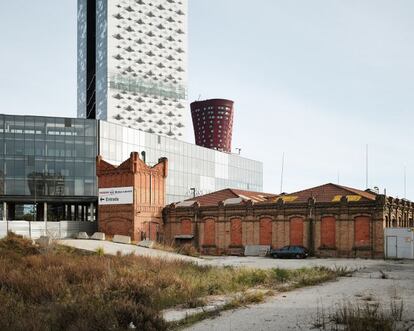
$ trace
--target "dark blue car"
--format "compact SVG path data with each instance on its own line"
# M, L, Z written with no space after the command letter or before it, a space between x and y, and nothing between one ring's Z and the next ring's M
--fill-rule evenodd
M304 258L308 257L309 253L308 249L302 246L285 246L279 249L273 249L270 251L270 255L274 258L295 258L299 259L300 258Z

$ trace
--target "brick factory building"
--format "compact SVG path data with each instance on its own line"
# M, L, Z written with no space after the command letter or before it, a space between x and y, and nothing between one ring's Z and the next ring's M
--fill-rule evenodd
M316 256L327 257L351 257L382 258L384 254L384 228L394 226L413 226L414 204L406 200L392 198L368 190L364 191L333 184L328 184L293 193L277 196L268 194L226 189L168 206L164 210L164 228L166 240L191 242L204 254L232 254L243 255L245 245L267 245L275 248L287 245L302 245L309 248Z
M224 99L209 99L211 100L198 101L191 103L191 111L195 137L196 145L225 152L231 152L232 134L234 113L233 106L233 101Z
M135 241L146 239L155 240L160 240L163 232L162 211L165 205L165 181L167 174L168 162L166 158L160 159L158 164L152 167L147 166L139 157L138 152L133 152L128 159L119 166L115 166L103 160L101 156L97 156L97 167L98 187L101 189L131 188L132 192L131 203L103 205L99 200L98 217L98 221L99 231L103 232L111 236L116 234L129 236Z

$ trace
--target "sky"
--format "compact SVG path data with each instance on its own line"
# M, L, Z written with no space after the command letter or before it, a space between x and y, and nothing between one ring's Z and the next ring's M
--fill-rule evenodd
M282 191L290 192L329 182L366 189L366 146L368 145L368 180L370 188L376 186L394 196L404 198L404 169L406 169L406 197L414 201L414 19L414 0L254 0L189 0L189 101L211 98L227 98L235 101L235 118L233 140L233 148L241 148L242 156L262 161L264 165L264 192L280 193L282 158L285 154L283 184ZM15 114L27 114L76 117L76 0L16 0L10 1L0 0L0 113ZM188 116L188 141L193 142L191 122Z

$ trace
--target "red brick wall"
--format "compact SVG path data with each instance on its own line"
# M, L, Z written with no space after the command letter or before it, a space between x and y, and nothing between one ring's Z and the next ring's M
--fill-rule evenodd
M327 216L328 217L323 217L321 220L321 246L323 247L327 247L332 248L336 246L336 221L335 217Z
M204 232L203 245L209 246L210 245L215 245L215 222L213 219L209 219L205 221L204 228Z
M354 242L356 247L361 246L368 246L370 243L370 217L366 216L359 216L355 218L355 232L354 236L355 240Z
M303 245L303 219L298 217L295 217L290 219L290 245Z
M146 238L153 241L157 240L157 235L160 231L160 226L158 223L152 222L150 223L146 223L143 230L146 234Z
M134 200L133 204L118 205L99 205L98 210L98 222L99 230L111 236L118 234L129 235L133 240L137 241L141 240L142 232L146 238L156 240L158 231L161 235L163 231L162 214L162 210L165 205L165 179L167 176L168 163L167 159L160 159L157 165L150 167L140 160L138 152L132 152L129 159L125 160L121 165L117 166L111 164L103 160L101 156L97 156L97 162L96 167L99 188L123 187L134 187Z
M192 224L191 220L186 219L181 221L181 235L192 235L193 233L192 228Z
M262 218L260 221L260 235L259 239L260 245L272 245L272 220L269 218Z
M242 223L241 219L232 219L231 222L231 245L234 246L242 246Z

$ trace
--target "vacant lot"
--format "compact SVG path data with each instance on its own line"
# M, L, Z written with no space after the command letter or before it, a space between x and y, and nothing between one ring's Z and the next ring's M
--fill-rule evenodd
M162 309L180 305L192 307L202 304L203 298L209 295L228 294L258 287L267 289L286 290L315 284L334 279L344 271L320 267L293 270L275 269L262 270L242 268L204 266L181 260L169 260L132 255L106 256L103 250L87 252L61 246L56 246L43 249L35 246L29 241L12 234L0 241L0 330L123 330L133 325L139 330L164 330L168 327L159 314Z
M403 302L403 312L402 316L403 322L396 330L414 330L414 261L372 261L371 266L357 272L350 277L339 278L338 281L278 294L263 304L249 306L235 311L228 311L213 319L203 321L189 328L192 331L208 331L212 330L229 331L236 330L240 331L283 330L299 331L312 330L319 330L316 326L320 326L320 316L323 311L326 316L333 313L349 302L355 305L374 307L379 304L386 309L390 309L390 301ZM389 330L384 327L375 330ZM349 329L353 330L367 330L365 329ZM345 330L341 328L333 330Z
M201 258L186 256L154 249L149 249L132 245L119 244L108 241L80 240L70 239L60 240L61 244L80 249L94 251L99 248L103 248L105 253L115 255L120 252L123 254L133 254L141 256L159 257L171 260L181 259L182 260L196 263L203 266L234 267L242 267L258 269L272 269L276 268L289 269L294 269L318 267L339 268L346 268L352 270L356 270L368 267L371 267L388 263L381 260L353 259L335 258L322 259L310 258L304 260L288 259L276 259L261 257L246 257L224 256L204 256Z

